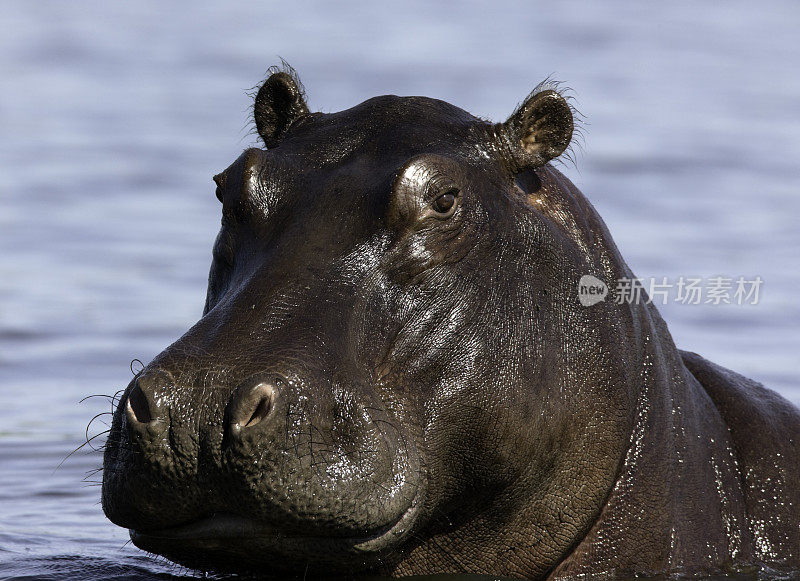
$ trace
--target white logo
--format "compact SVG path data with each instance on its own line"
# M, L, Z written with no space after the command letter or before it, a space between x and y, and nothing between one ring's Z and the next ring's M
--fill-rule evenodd
M594 305L605 300L608 293L608 286L601 280L591 275L585 275L580 278L578 285L578 297L581 304L586 307Z

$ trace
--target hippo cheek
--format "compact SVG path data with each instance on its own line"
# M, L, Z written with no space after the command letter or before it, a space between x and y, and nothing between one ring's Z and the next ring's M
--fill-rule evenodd
M383 554L394 549L413 533L424 498L425 484L418 450L400 422L388 413L377 397L364 396L364 390L340 390L334 398L319 397L311 406L307 385L255 378L237 389L226 412L222 453L220 490L212 492L214 509L189 522L166 528L130 531L134 545L193 568L235 572L256 571L260 573L304 568L309 561L330 569L352 569L354 561L367 568L377 563Z

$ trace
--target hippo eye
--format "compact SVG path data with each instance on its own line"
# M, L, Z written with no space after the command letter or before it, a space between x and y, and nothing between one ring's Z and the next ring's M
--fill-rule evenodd
M453 188L442 194L434 200L432 204L433 208L439 215L438 217L449 217L454 211L456 203L456 199L459 193L459 189Z

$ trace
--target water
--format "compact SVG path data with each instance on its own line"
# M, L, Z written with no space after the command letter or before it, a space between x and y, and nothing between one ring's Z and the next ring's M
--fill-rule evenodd
M448 100L476 114L499 121L547 74L568 82L587 121L583 151L565 171L596 205L635 272L642 277L760 275L764 281L759 305L667 305L661 308L679 345L757 379L800 403L799 334L800 178L800 42L797 38L800 10L792 0L757 5L742 1L718 6L676 2L647 5L615 1L598 4L559 2L521 7L495 1L488 6L414 2L403 6L354 2L266 5L214 2L5 1L0 16L0 128L0 440L0 577L69 579L158 578L186 573L126 545L127 533L105 521L98 504L99 488L81 480L101 463L99 455L81 450L59 465L82 440L88 419L110 408L101 397L77 403L88 394L111 394L129 382L131 358L149 359L191 325L200 315L218 212L210 178L255 141L247 126L248 89L282 56L297 68L307 87L312 108L330 111L346 108L378 93L423 94ZM102 418L88 432L102 431Z

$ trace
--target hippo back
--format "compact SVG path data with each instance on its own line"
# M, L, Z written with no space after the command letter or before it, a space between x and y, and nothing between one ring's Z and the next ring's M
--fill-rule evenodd
M684 363L713 400L729 429L741 477L749 527L756 559L762 562L773 562L785 560L787 565L800 563L800 527L786 524L800 522L800 446L797 439L800 429L800 413L796 407L776 393L757 382L707 360L696 353L680 351Z

